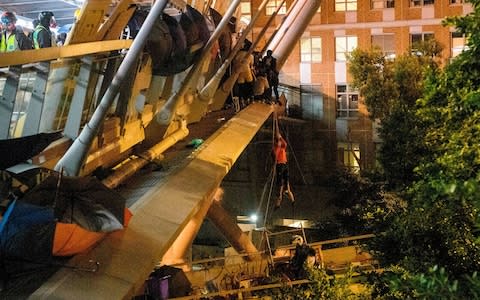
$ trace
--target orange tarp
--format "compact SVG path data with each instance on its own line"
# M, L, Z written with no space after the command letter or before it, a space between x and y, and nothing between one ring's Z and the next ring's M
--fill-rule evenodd
M106 236L107 232L95 232L83 229L83 228L75 224L57 222L55 230L52 254L55 256L69 256L84 252L89 249ZM131 211L127 208L124 209L124 227L127 226L132 216Z
M106 233L104 232L94 232L86 230L79 226L75 224L62 223L58 222L56 226L54 238L52 254L55 256L69 256L77 254L83 252L87 250L94 245L103 238L105 237Z

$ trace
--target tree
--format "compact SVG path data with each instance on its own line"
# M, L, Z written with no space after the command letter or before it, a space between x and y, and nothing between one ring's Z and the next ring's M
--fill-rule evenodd
M475 12L467 16L448 19L445 23L454 26L468 37L468 48L443 69L437 68L431 56L423 57L430 62L421 64L422 76L421 85L411 85L422 89L415 91L398 92L399 98L382 118L382 137L386 146L388 138L392 142L400 137L401 143L410 143L402 151L410 151L416 161L406 155L388 165L387 154L394 160L396 154L393 149L382 148L383 166L388 177L404 182L408 206L404 212L393 216L371 247L375 250L383 263L389 265L399 264L409 275L394 274L388 279L390 292L394 293L394 282L400 283L406 290L397 289L396 292L408 293L398 297L404 299L412 295L421 299L436 299L444 297L447 290L449 299L479 299L478 279L475 272L480 269L480 91L480 33L479 29L480 11L480 0L471 0ZM402 160L410 160L403 175L407 175L410 167L413 176L404 180L394 174ZM408 86L397 84L397 79L407 80L408 76L394 77L395 87ZM404 69L408 71L414 62L409 60ZM369 103L376 105L382 99L372 99ZM426 48L433 52L438 52L436 47ZM463 287L456 290L455 285ZM439 280L443 283L436 286Z

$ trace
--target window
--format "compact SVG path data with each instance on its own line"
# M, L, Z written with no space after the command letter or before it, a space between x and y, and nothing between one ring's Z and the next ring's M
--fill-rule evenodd
M434 34L432 33L418 33L414 34L411 34L411 49L412 53L416 53L418 49L418 45L423 42L430 40L434 38Z
M360 170L360 148L358 143L345 143L339 142L337 145L338 161L344 166L350 169L355 173L358 173Z
M356 11L357 9L357 0L335 0L335 11Z
M387 58L392 58L392 60L395 56L395 44L394 35L392 34L388 34L384 35L373 35L372 38L372 46L374 47L378 47L383 53Z
M353 89L347 85L337 85L337 117L343 118L354 117L359 117L359 108L358 110L359 104L359 95L358 91Z
M466 42L466 38L464 34L456 32L452 32L451 35L451 48L452 46L451 53L451 58L455 57L460 54L463 50L467 49Z
M300 42L301 62L321 62L322 58L322 54L321 39L320 37L309 37L307 38L301 38Z
M355 36L345 36L343 37L335 37L335 49L336 53L335 57L336 61L346 61L347 57L351 51L352 52L357 46L357 37Z
M270 0L266 5L266 15L271 15L276 11L278 6L282 3L282 0ZM283 4L281 8L278 13L278 15L286 14L286 2L283 2Z
M419 6L432 5L434 4L434 0L411 0L410 2L410 6L415 7Z
M300 87L301 97L302 119L311 120L323 120L324 105L323 96L321 92L321 85L301 85Z
M372 9L377 9L390 8L394 8L394 0L372 0L371 5Z
M461 4L465 2L462 0L450 0L450 4Z
M247 25L250 23L251 19L251 6L250 2L242 2L240 3L241 21Z

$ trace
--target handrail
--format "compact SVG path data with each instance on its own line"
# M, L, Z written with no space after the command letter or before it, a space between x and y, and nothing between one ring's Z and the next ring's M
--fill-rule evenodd
M4 67L12 65L21 65L30 63L34 63L42 61L48 61L63 58L67 58L81 56L103 52L105 52L130 48L133 40L110 40L108 41L100 41L68 45L57 47L17 51L0 54L0 67Z

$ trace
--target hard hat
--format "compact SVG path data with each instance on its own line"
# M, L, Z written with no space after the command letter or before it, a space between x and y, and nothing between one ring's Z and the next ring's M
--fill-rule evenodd
M14 24L15 24L17 20L16 16L12 12L6 11L5 13L4 11L0 18L0 22L5 25Z

